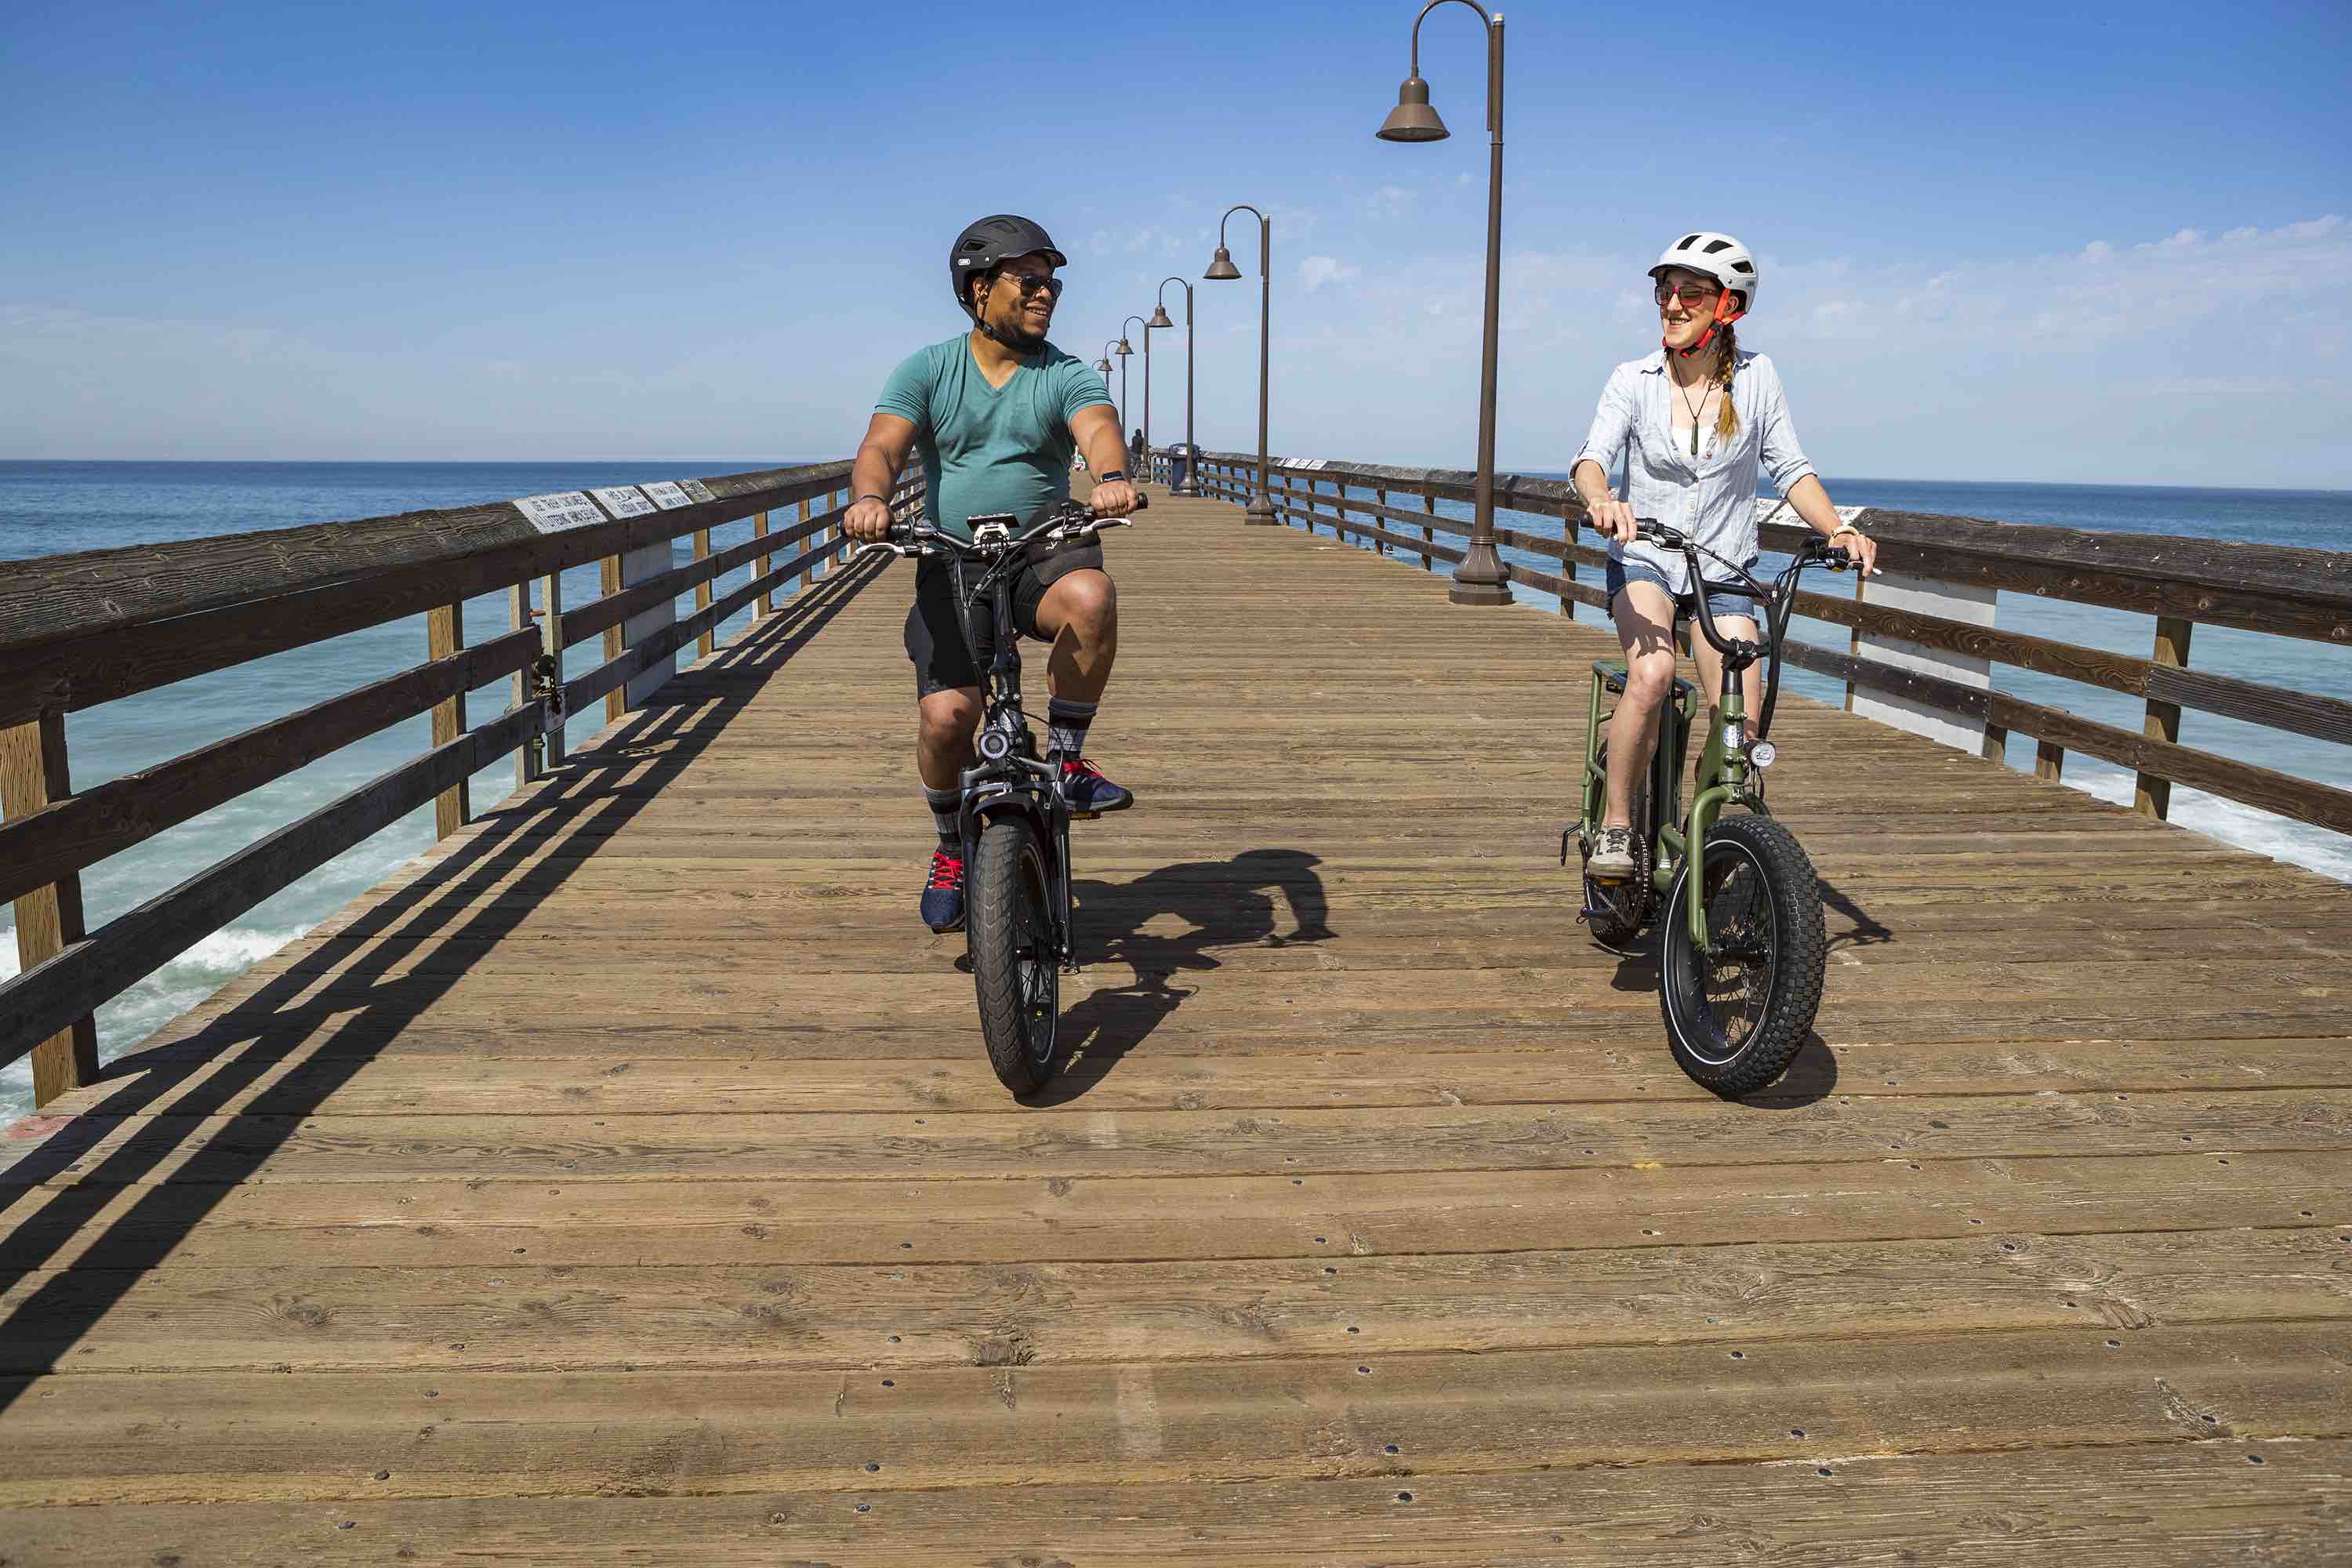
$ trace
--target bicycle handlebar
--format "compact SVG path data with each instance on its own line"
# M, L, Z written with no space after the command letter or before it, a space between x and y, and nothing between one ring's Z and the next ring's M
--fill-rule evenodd
M1755 598L1760 606L1769 639L1762 648L1743 645L1748 660L1769 656L1767 687L1755 733L1759 741L1767 734L1777 702L1781 647L1794 607L1794 584L1807 565L1821 564L1840 572L1853 564L1852 553L1816 536L1801 543L1769 591L1742 565L1727 560L1653 518L1635 518L1637 536L1647 542L1681 552L1691 569L1697 622L1707 643L1727 660L1735 656L1735 644L1717 632L1708 601L1711 591L1729 591ZM1743 585L1708 583L1700 559L1704 554L1736 574Z
M961 538L920 521L891 523L884 541L867 542L856 554L860 559L876 551L904 557L915 557L947 550L967 556L1011 552L1045 537L1061 542L1093 536L1105 528L1132 525L1129 516L1111 517L1097 513L1081 503L1070 500L1054 508L1045 519L1023 532L994 537L986 541ZM1135 511L1148 510L1149 498L1139 492Z

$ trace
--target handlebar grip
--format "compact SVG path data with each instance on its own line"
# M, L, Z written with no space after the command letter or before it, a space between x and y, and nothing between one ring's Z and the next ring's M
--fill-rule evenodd
M1850 552L1843 548L1832 548L1824 551L1822 560L1834 571L1844 571L1855 563Z

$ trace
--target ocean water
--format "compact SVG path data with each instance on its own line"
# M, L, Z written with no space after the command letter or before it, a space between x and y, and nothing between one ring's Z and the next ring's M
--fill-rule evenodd
M654 463L473 464L0 463L0 563L62 552L340 520L589 487L743 470L763 463L715 459ZM426 657L424 619L417 616L69 716L67 725L74 785L86 789L411 666ZM1851 480L1830 482L1839 502L2126 531L2194 534L2352 552L2352 493ZM101 1058L110 1058L313 925L430 844L429 806L381 833L192 948L98 1012ZM425 749L430 722L421 714L98 865L82 876L87 913L93 928ZM2352 683L2352 650L2201 626L2191 649L2192 666L2291 688L2340 694ZM2352 841L2188 790L2175 790L2173 821L2352 881ZM2183 718L2184 742L2352 788L2352 751L2194 712ZM2145 653L2153 636L2151 618L2003 594L1998 625L2122 652ZM2144 705L2122 695L1995 667L2000 689L2137 731ZM2065 782L2111 800L2130 800L2131 775L2076 754L2068 756ZM30 1109L30 1070L23 1061L0 1067L0 1126ZM464 616L469 641L505 630L509 612L503 594L469 601ZM501 760L472 783L478 811L511 791L512 763ZM503 680L470 698L468 720L479 725L505 707ZM599 592L595 567L565 574L564 603L577 605ZM0 981L18 973L13 920L0 910ZM1790 689L1837 702L1842 686L1791 669ZM1803 639L1843 648L1844 628L1799 621ZM1508 513L1511 526L1558 535L1558 521ZM749 521L716 531L720 547L751 536ZM2013 741L2011 765L2031 767L2032 742ZM584 669L602 657L585 647L566 666ZM1440 512L1466 521L1468 508L1446 504ZM748 623L748 612L721 630L730 637Z
M771 462L718 458L699 461L498 464L84 463L0 461L0 565L29 557L358 518L578 489L749 470ZM68 716L71 784L80 790L149 766L419 663L428 656L425 618L417 615ZM110 1059L315 924L431 844L434 815L429 805L365 841L194 946L97 1012L100 1059ZM94 866L81 875L87 920L91 930L427 748L430 717L419 714ZM510 608L504 592L467 601L463 616L467 641L478 642L509 629ZM0 1127L31 1109L29 1063L0 1065ZM474 777L470 795L478 812L512 793L513 762L506 758ZM467 721L478 726L506 710L509 683L503 678L468 696ZM575 607L601 593L599 569L593 563L563 574L562 603ZM13 915L0 905L0 982L20 973ZM566 658L572 674L602 661L600 637ZM749 521L714 531L714 549L751 536ZM720 628L725 638L750 624L748 609ZM602 725L602 705L583 717L586 733ZM749 579L743 567L723 578L721 590ZM690 540L675 545L679 563L691 559Z

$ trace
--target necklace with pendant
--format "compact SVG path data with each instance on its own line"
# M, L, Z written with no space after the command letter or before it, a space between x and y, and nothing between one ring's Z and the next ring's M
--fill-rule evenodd
M1692 407L1686 400L1683 405L1691 415L1693 421L1689 450L1691 456L1695 458L1699 454L1699 415L1704 406L1706 395L1702 382L1702 389L1697 407ZM1683 400L1683 390L1679 386L1676 390L1678 400Z

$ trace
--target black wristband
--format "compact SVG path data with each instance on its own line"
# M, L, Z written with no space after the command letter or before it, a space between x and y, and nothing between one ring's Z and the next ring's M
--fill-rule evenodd
M882 502L886 505L890 504L887 497L871 492L855 496L852 505L860 500L872 500Z
M1129 475L1123 470L1114 470L1095 476L1095 481L1098 484L1115 481L1130 482Z

